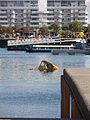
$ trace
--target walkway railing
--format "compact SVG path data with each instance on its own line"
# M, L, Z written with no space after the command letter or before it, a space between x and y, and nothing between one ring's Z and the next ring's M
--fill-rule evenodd
M37 44L42 44L47 43L45 44L54 43L60 43L60 45L63 41L63 43L66 42L80 42L81 39L79 38L73 39L75 38L64 38L60 39L60 38L55 39L51 38L45 38L41 39L32 38L30 39L15 40L8 40L8 44L7 45L9 46L22 45Z
M27 39L23 40L25 39L21 40L9 40L8 42L8 46L20 45L24 45L35 44L46 43L50 43L55 42L55 39L48 39L50 38L43 39L39 39L39 40L34 38L32 39Z

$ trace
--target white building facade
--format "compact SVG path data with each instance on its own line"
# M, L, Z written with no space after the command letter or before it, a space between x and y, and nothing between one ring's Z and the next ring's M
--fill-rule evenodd
M87 27L88 19L88 15L86 11L86 7L85 0L44 0L47 2L44 2L45 5L43 6L43 0L6 0L0 0L0 25L5 26L29 26L33 27L38 28L44 25L48 25L48 26L52 24L52 23L56 21L61 27L64 24L69 24L70 22L77 21L82 22L85 27ZM45 10L44 11L44 6L45 6ZM42 1L42 5L41 2L41 1ZM41 8L42 6L43 8ZM41 9L43 10L40 10Z
M38 10L39 12L38 8L39 10L38 5L38 0L0 0L0 25L9 26L29 26L36 27L36 29L39 25L39 19Z
M47 24L49 24L54 21L56 21L62 26L64 24L69 24L70 22L77 21L82 22L85 27L87 27L88 19L88 13L86 11L86 7L85 0L47 0L47 10L49 13L47 19L49 19L49 23Z

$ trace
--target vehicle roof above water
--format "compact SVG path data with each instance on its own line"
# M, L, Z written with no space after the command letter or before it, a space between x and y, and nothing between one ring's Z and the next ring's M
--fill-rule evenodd
M42 60L41 63L44 62L46 64L53 64L45 60Z

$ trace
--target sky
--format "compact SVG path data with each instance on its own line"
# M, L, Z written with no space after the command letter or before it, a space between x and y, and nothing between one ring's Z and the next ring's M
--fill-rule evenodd
M47 3L47 0L39 0L39 8L40 6L39 10L42 11L47 11L47 5L46 7Z
M87 9L88 15L88 23L90 23L90 0L86 0Z

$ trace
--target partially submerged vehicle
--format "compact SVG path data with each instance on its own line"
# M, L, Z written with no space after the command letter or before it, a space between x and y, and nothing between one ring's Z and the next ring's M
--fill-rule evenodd
M44 60L42 61L41 62L38 69L42 72L42 71L47 72L53 72L59 69L57 66L47 61Z

